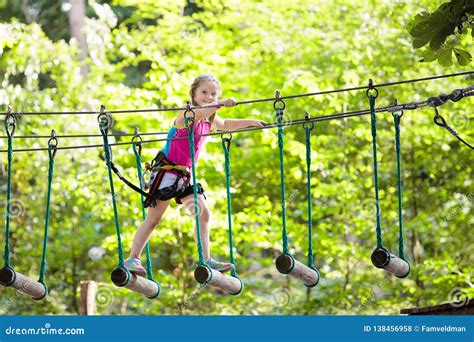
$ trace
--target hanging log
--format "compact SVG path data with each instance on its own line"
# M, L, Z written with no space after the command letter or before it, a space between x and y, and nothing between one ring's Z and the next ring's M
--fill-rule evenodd
M16 289L16 290L29 296L36 300L42 299L46 296L48 291L47 286L43 283L39 282L28 277L15 271L10 267L5 267L0 270L0 284L7 287L10 286Z
M374 266L378 268L381 268L393 274L399 278L403 278L407 277L410 272L410 265L407 261L392 254L388 250L384 248L378 248L373 251L371 256L371 260Z
M213 287L217 288L227 293L232 295L236 295L240 294L243 288L243 283L240 278L228 275L215 270L207 266L200 265L196 268L194 273L196 281L202 284L206 283Z
M124 287L133 291L144 295L151 299L155 298L159 295L161 290L160 285L156 281L152 280L136 275L121 267L117 267L111 274L111 279L114 284L118 287Z
M314 269L309 267L298 261L292 256L288 254L281 254L276 260L276 267L279 272L283 274L287 274L302 282L308 287L313 287L317 285L319 281L319 272Z

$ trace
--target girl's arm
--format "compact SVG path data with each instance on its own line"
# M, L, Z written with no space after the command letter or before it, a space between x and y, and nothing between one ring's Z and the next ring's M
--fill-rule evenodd
M236 105L236 101L233 98L225 99L218 101L218 107L214 104L207 108L206 107L192 110L195 112L195 118L196 122L203 120L209 117L216 112L219 108L223 106L227 107L231 107ZM180 111L176 120L176 126L184 126L185 119L184 116L185 111ZM193 113L187 113L186 116L191 116Z
M216 127L218 130L227 131L236 130L242 128L250 127L252 126L261 128L265 126L265 122L261 120L241 119L223 119L216 115L214 122L215 122Z
M207 118L217 111L216 110L220 107L216 107L214 106L212 107L206 108L192 109L195 113L195 118L196 122ZM176 120L176 125L179 126L184 126L185 119L184 115L185 111L180 111ZM188 112L185 116L192 116L192 112Z

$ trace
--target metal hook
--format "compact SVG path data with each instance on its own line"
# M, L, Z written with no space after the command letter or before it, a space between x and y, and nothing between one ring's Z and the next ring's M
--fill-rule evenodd
M97 118L98 122L99 122L100 128L106 131L111 127L111 118L110 114L106 112L106 109L104 105L101 105L100 110L100 112Z
M375 98L377 98L379 93L377 89L378 88L375 88L373 84L373 80L371 79L369 79L368 86L368 88L366 92L366 96L369 97L369 93L371 90L375 91L374 99Z
M142 149L142 144L143 140L139 132L139 129L137 128L135 128L134 133L134 135L132 139L133 147L134 149L137 145L138 149L138 155L142 156L141 155ZM135 141L136 139L140 141Z
M187 101L187 107L184 113L185 125L191 128L192 130L194 127L195 119L196 115L194 111L191 107L191 102L189 101ZM192 113L192 116L187 116L188 113Z
M309 119L310 121L310 116L308 112L305 112L305 121L307 121L303 123L303 126L306 130L306 128L309 128L310 132L313 130L314 126L314 122L310 122ZM311 126L308 125L311 124Z
M11 106L9 105L7 108L7 115L5 119L5 127L7 134L7 135L9 138L13 137L16 129L16 118L12 111L13 111Z
M280 91L278 90L276 90L275 95L275 100L273 105L275 110L280 109L281 113L286 108L286 104L281 98ZM277 103L283 104L282 105L281 107L277 107Z
M400 120L404 114L404 110L402 108L401 113L402 114L398 114L398 119L400 122ZM392 106L396 106L394 107L398 106L398 100L396 99L394 99L394 105ZM391 113L394 118L396 113L396 112L393 112Z
M50 154L51 158L54 158L57 151L58 141L56 135L56 133L54 129L52 129L51 134L51 136L48 142L48 150ZM51 154L51 150L53 151Z

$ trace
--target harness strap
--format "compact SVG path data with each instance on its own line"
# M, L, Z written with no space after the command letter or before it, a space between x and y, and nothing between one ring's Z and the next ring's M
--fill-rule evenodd
M184 177L189 180L190 174L188 168L184 166L178 165L171 161L167 159L161 150L154 159L151 166L146 168L153 170L158 170L156 177L156 181L153 182L154 187L150 189L148 193L132 183L127 179L121 175L117 167L111 161L111 168L116 175L127 185L135 191L144 196L148 200L153 200L153 194L159 186L164 175L167 170L176 170L178 173L177 182L180 178Z

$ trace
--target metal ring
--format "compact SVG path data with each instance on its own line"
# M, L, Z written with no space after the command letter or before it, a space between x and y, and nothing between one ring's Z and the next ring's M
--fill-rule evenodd
M400 114L397 113L398 112L393 112L391 113L394 118L396 113L397 114L398 114L398 118L401 119L404 114L404 112L402 109Z
M308 124L311 124L310 130L311 132L314 127L314 122L310 122L309 119L310 121L310 116L308 112L305 112L305 122L303 124L303 128L305 128L306 129Z
M277 110L277 108L281 110L284 110L286 107L286 103L281 99L280 92L279 90L276 90L275 95L275 99L276 99L273 104L274 109ZM280 103L284 106L280 107L277 107L277 103Z
M232 139L232 133L230 132L225 132L221 134L221 139L231 141ZM229 134L231 136L228 138L224 137L225 134Z
M284 101L280 99L273 102L275 103L273 105L275 110L277 109L284 110L286 107L286 105ZM284 105L281 107L277 107L277 103L280 103Z
M5 120L6 124L5 126L8 137L13 137L16 129L16 119L14 115L10 113L9 113L6 118Z
M58 144L58 141L56 137L51 137L53 138L50 138L48 142L48 146L53 147L51 148L56 148Z
M366 94L366 95L368 98L370 94L368 93L372 90L376 91L375 92L374 98L376 99L378 97L379 93L377 89L377 88L374 87L372 88L367 89Z
M97 119L99 124L102 129L102 127L106 130L108 130L110 128L112 120L110 119L112 119L109 113L105 112L102 112L98 115Z
M187 107L185 111L184 112L184 118L189 118L186 114L190 112L193 114L191 118L192 118L194 122L195 116L196 115L194 111L191 107L191 103L189 100L187 103Z
M137 135L136 135L133 137L131 142L134 144L139 145L141 145L143 141L143 139L139 134ZM140 141L135 141L135 139L137 139Z
M309 130L312 131L314 127L314 122L304 122L303 124L303 128L305 128L305 129L309 127ZM306 125L311 125L311 127L310 127Z

